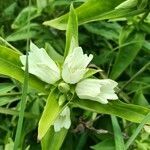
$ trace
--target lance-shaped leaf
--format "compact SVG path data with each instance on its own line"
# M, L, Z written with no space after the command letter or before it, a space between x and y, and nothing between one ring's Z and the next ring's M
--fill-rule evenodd
M121 74L132 62L141 48L143 44L144 40L144 33L135 31L134 28L130 27L127 27L122 30L119 40L119 45L120 47L118 55L112 68L111 75L110 73L110 78L114 79L118 78ZM125 44L127 45L123 46L121 46Z
M116 150L125 150L125 147L123 137L120 126L119 125L117 118L115 116L111 115L112 124L114 133L115 145Z
M38 139L41 140L45 135L51 126L52 124L53 126L54 122L59 114L62 110L62 106L60 107L58 103L58 101L59 93L57 89L53 89L53 91L52 89L47 99L46 104L44 108L44 110L40 119L38 127Z
M67 129L63 128L62 127L61 131L57 132L55 132L53 127L50 127L50 128L44 137L41 141L42 146L42 150L59 150L61 147L68 131Z
M78 46L78 22L75 10L74 9L72 4L70 7L69 19L68 20L66 35L66 45L64 55L65 57L69 54L67 53L71 53L72 52L74 48Z
M150 111L150 109L138 105L128 104L122 102L118 100L114 101L111 101L107 104L103 104L89 100L83 100L77 99L79 100L74 101L74 105L83 109L98 113L108 114L117 116L132 122L140 123L143 119ZM150 120L148 122L150 125Z
M11 49L0 45L0 74L2 74L8 76L17 80L21 82L22 83L23 83L24 77L24 72L21 68L21 63L19 58L20 56L20 54L15 51ZM29 85L33 88L34 88L39 91L42 92L47 93L46 89L45 88L45 83L40 80L34 76L32 75L30 75L29 80Z
M137 9L133 8L117 9L114 8L126 0L91 0L87 0L86 2L77 8L75 9L78 17L79 25L89 22L100 20L109 19L114 19L119 18L133 16L141 13L145 10L142 8ZM68 14L64 14L66 15L61 16L58 18L48 21L44 22L44 25L47 25L61 30L65 30L67 27Z

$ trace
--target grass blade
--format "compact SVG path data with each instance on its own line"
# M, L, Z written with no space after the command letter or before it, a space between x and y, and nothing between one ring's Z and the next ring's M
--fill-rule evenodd
M126 143L125 146L126 150L129 148L129 147L133 142L136 138L138 134L139 134L143 127L148 121L149 119L150 121L150 111L142 121L135 131Z
M29 39L27 39L26 54L27 54L26 57L26 62L25 69L24 80L22 92L23 93L21 99L20 107L19 118L18 122L17 127L15 138L14 146L14 150L18 149L21 145L20 141L21 137L22 127L23 125L24 115L26 104L27 95L28 91L28 81L29 77L28 68L28 55L29 43ZM30 11L29 9L28 16L28 34L30 30ZM31 0L29 0L29 8L31 4Z
M123 138L121 130L118 122L116 117L112 115L111 116L112 124L114 132L115 145L115 149L118 150L125 150L125 147Z

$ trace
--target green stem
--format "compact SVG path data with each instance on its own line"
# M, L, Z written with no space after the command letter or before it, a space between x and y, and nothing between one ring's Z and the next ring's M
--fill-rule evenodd
M138 134L139 134L143 127L148 121L150 118L150 113L148 113L145 117L140 124L136 129L135 131L129 139L125 145L126 150L128 150L129 147L136 138Z
M21 141L21 137L23 122L24 118L24 114L25 110L27 97L28 89L28 81L29 77L28 68L28 58L29 42L29 38L27 39L26 54L26 63L25 68L24 81L22 94L20 107L19 118L17 126L17 128L15 137L14 148L12 149L17 150L19 147L20 149L22 144ZM27 33L29 34L30 28L30 11L29 9L28 16L28 29ZM31 7L31 0L29 0L29 7Z
M14 115L13 116L15 115L18 116L19 115L19 111L13 110L12 109L4 108L0 107L0 114L10 115ZM25 115L23 115L27 118L34 119L32 118L37 118L37 115L25 112Z
M1 37L0 36L0 41L2 41L2 43L3 43L9 47L14 50L18 53L21 54L21 52L13 46L6 41L6 40Z
M139 71L130 78L130 80L128 80L124 86L121 86L123 87L119 90L118 94L119 93L126 87L139 75L143 72L149 67L150 63L149 61L148 63L143 66Z
M22 92L13 92L15 93L10 93L0 94L0 97L9 96L17 96L22 94Z

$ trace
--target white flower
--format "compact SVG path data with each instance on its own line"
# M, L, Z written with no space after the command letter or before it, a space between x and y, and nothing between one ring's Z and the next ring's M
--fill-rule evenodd
M54 123L54 128L55 132L59 132L62 128L70 129L69 128L71 124L70 115L70 110L68 106L66 107L65 108L57 118Z
M82 79L84 74L86 73L87 69L88 68L86 68L88 64L89 64L93 57L94 56L90 54L88 57L87 54L83 54L83 51L81 47L76 47L73 51L73 52L68 55L65 60L64 65L63 63L62 76L63 80L67 83L74 84L81 80Z
M110 79L101 79L103 80L95 79L86 79L78 83L75 90L77 94L80 99L89 99L95 101L97 101L103 104L107 104L108 103L108 99L113 100L118 99L117 95L115 94L114 89L117 85L117 82L114 81Z
M54 61L49 57L45 50L46 49L40 48L39 48L34 44L31 41L30 46L30 50L28 58L29 62L29 73L30 73L36 76L43 81L49 83L49 84L53 84L54 83L60 79L60 71L58 67ZM23 65L25 66L26 58L26 57L27 56L24 55L20 56L20 59ZM22 69L25 69L25 67L22 67Z

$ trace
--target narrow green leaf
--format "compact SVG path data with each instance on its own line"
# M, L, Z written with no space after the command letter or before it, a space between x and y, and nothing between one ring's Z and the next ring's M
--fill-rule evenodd
M42 142L42 150L60 150L61 147L68 131L69 130L67 130L64 128L59 131L60 132L55 132L53 128L54 127L50 127L50 128L46 134L43 138L41 142Z
M29 38L27 39L26 50L26 55L27 53L26 58L25 69L23 82L22 89L22 94L20 104L19 118L18 119L17 127L15 136L14 147L13 149L15 150L18 149L22 149L21 138L22 130L23 126L24 118L25 111L28 93L29 85L28 87L29 79L29 73L28 58L29 42ZM27 23L28 27L27 34L29 33L30 29L29 24L30 26L30 14L31 6L30 8L31 2L31 0L29 0L29 9L27 17Z
M106 138L108 139L104 140L101 142L93 146L90 147L94 150L117 150L115 148L115 144L113 139L110 138Z
M113 19L125 17L130 17L144 12L144 9L126 8L128 9L119 9L115 10L115 7L119 5L121 3L125 1L125 0L88 0L86 2L77 8L75 9L78 17L79 25L89 22L101 20L108 19ZM68 14L64 14L66 15L61 16L58 18L48 21L44 22L44 25L47 25L61 30L65 30L67 27Z
M142 46L144 41L144 34L140 32L136 31L131 27L128 27L123 29L120 36L119 43L120 46L126 43L131 42L133 43L127 45L123 47L120 47L118 55L112 68L111 75L110 73L110 78L114 79L118 78L121 74L132 62L138 53Z
M94 21L97 17L98 19L98 16L107 12L110 11L122 2L126 0L121 0L115 1L117 0L112 0L111 2L108 0L87 0L86 2L77 8L76 7L76 11L78 18L79 24L82 24L93 20ZM63 30L67 28L67 26L68 14L66 14L62 16L53 20L47 21L43 23L46 25L48 25L53 27L59 29Z
M28 14L30 11L30 20L31 20L39 16L40 14L40 10L39 12L37 8L32 6L31 7L27 6L29 7L24 8L19 14L14 21L12 25L13 30L14 29L17 29L27 24L28 24Z
M111 101L107 104L103 104L90 100L83 100L77 99L79 100L74 101L74 105L77 107L94 112L99 113L114 115L122 118L132 122L140 123L145 116L150 112L150 109L149 109L145 107L131 104L127 104L122 102L118 100L114 101ZM150 121L147 122L150 124Z
M5 40L7 39L3 39L1 36L0 38L0 46L2 46L2 45L6 47L8 47L20 54L23 54L21 52L9 43Z
M63 57L63 56L58 53L49 43L46 43L45 48L49 56L56 62L63 63L64 58Z
M142 91L140 90L138 90L135 94L133 98L133 103L139 105L144 106L148 106L149 104Z
M143 119L142 121L135 131L132 135L128 140L126 144L125 145L126 150L129 148L129 147L133 142L136 138L137 136L140 132L145 124L150 122L150 111Z
M79 141L75 149L76 150L83 150L85 146L88 139L88 132L86 131L79 137Z
M118 150L125 150L125 147L122 133L118 122L116 117L112 115L111 116L112 124L114 132L115 145L115 149Z
M138 0L126 0L126 1L117 6L115 9L119 9L130 8L136 7L138 3Z
M14 84L10 83L0 83L0 95L3 94L4 94L12 90L15 86Z
M59 93L57 89L53 89L53 91L52 89L47 99L46 104L44 108L44 110L40 119L38 127L38 139L40 140L44 137L48 130L54 122L56 118L60 112L61 111L61 107L59 106L57 101L58 99Z
M20 62L19 58L21 54L7 47L0 45L0 59L3 59L3 62L5 60L6 61L13 64L19 66L17 67L21 66L21 62Z
M41 10L47 6L50 2L51 1L44 0L40 1L42 0L36 0L36 3L39 10Z
M38 36L40 29L41 31L40 25L36 23L32 23L31 25L30 23L30 29L29 33L27 33L28 27L27 25L20 28L16 31L9 35L6 39L8 41L14 41L25 40L29 38L36 38L34 37Z
M0 114L10 115L14 116L18 116L19 115L19 111L12 109L11 109L0 107ZM25 115L24 115L26 118L33 119L37 117L37 115L31 113L25 112Z
M74 48L78 46L78 22L75 10L74 9L72 4L70 7L69 19L68 20L66 35L66 45L64 55L65 58L68 54L68 53L72 53L71 52Z
M87 78L90 77L95 74L103 70L99 69L98 70L96 69L88 68L88 70L85 74L83 78Z
M150 54L150 41L149 43L146 39L143 44L143 50L149 54Z

